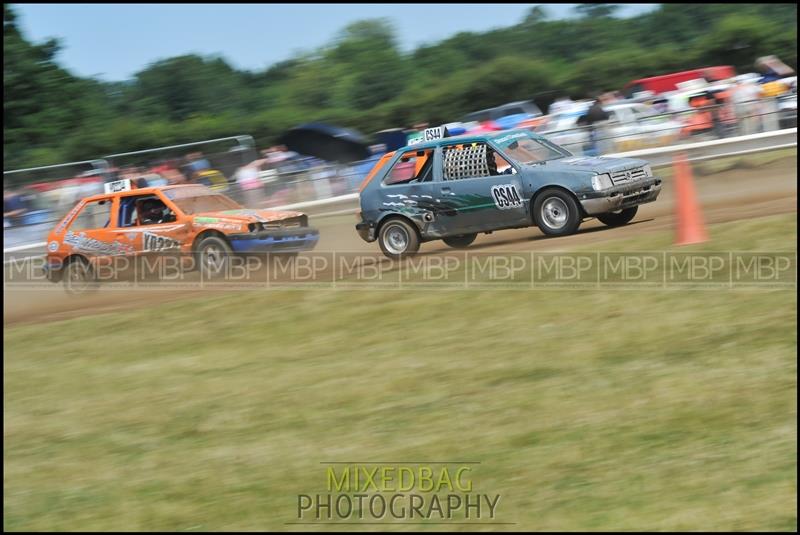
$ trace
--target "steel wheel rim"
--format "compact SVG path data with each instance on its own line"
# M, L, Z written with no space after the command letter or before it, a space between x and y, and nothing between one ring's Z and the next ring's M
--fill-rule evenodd
M544 222L550 229L560 229L566 225L568 218L568 208L565 202L561 199L557 197L551 197L546 199L542 206L541 213Z
M70 288L77 289L79 290L87 287L88 283L88 276L87 269L83 264L73 263L70 267L68 275L68 284Z
M406 229L397 225L394 225L387 229L385 234L384 243L387 249L394 254L401 254L407 250L409 239Z
M215 245L210 245L205 248L206 266L211 270L218 271L221 267L223 262L222 255L222 249Z

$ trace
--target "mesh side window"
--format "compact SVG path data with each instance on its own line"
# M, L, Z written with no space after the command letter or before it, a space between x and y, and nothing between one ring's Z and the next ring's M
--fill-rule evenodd
M446 147L444 154L444 180L454 180L490 176L490 172L487 161L487 146L484 144L473 144L468 146L458 147Z

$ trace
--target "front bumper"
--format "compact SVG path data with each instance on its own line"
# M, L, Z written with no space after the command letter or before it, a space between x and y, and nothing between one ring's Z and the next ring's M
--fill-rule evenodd
M614 187L602 192L596 197L579 199L584 211L589 216L616 211L651 202L656 200L662 188L662 180L657 178L651 178L633 183Z
M313 250L319 239L319 231L311 227L304 227L295 229L283 230L273 230L227 235L228 239L234 252L238 253L279 252L292 252Z

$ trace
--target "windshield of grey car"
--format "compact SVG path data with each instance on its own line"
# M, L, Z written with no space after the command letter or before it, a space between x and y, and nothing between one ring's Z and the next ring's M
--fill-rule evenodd
M501 148L504 153L513 159L523 164L532 164L560 158L567 156L565 152L560 151L554 146L542 140L536 139L525 133L518 133L505 136L495 139L495 141Z

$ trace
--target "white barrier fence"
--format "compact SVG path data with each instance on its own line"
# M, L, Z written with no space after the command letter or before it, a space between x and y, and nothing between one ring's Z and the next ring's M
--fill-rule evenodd
M689 161L700 161L714 158L738 156L758 152L762 152L797 147L797 127L788 129L702 142L676 145L605 155L607 157L621 157L640 158L648 160L652 167L660 167L671 164L674 156L680 153L686 153Z

